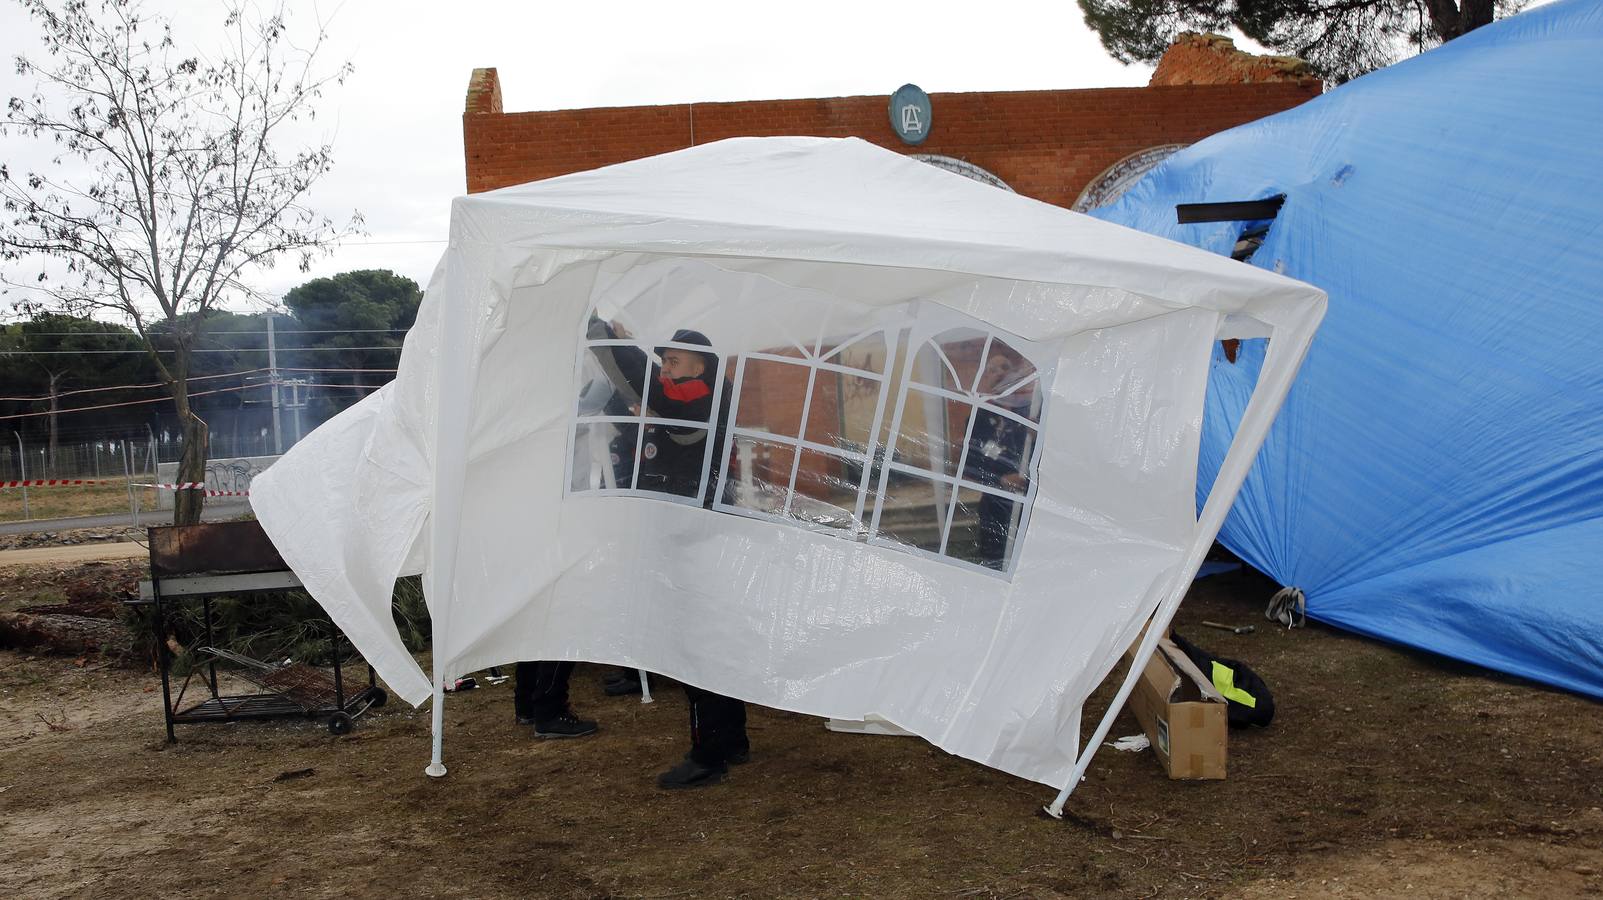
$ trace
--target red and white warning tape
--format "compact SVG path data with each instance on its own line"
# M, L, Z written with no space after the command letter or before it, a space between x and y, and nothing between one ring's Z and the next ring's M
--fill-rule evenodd
M37 479L33 480L18 480L0 481L0 489L24 487L103 485L122 484L118 482L106 480L59 479ZM249 496L249 491L236 491L208 490L206 483L150 484L133 483L127 486L168 490L189 490L204 491L206 496Z
M188 490L203 491L206 496L249 496L249 491L236 491L208 490L206 483L178 483L176 484L134 484L133 487L142 487L166 490Z
M58 479L37 479L33 480L18 480L0 481L0 488L47 486L103 485L117 483L112 481L102 480Z

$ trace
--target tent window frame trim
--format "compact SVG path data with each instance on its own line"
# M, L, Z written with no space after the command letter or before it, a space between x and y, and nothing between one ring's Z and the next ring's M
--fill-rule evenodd
M803 357L785 357L762 352L740 353L729 392L731 401L722 459L730 459L737 449L737 438L781 444L791 447L793 452L783 508L777 513L723 501L728 492L730 465L722 466L712 509L799 528L857 543L865 542L864 513L886 409L900 332L906 331L906 323L894 327L882 325L863 330L834 345L828 353L823 353L824 321L810 351L796 344ZM879 387L872 426L863 453L806 440L812 401L819 370L876 381ZM746 364L748 359L807 368L808 377L795 437L738 426ZM798 518L790 514L796 495L796 487L803 451L809 451L862 465L849 528L843 529ZM858 368L825 361L851 346L877 335L887 349L885 361L878 370Z
M877 488L875 514L869 530L868 544L889 548L1011 581L1019 563L1018 549L1026 535L1038 488L1038 465L1049 406L1044 401L1056 373L1057 352L1046 344L1030 341L950 308L915 300L912 330L907 337L896 410L892 420ZM896 461L895 451L908 398L914 392L970 407L959 456L952 475ZM881 536L880 513L892 470L946 485L951 488L938 551L931 551ZM987 486L964 477L973 427L981 410L1018 421L1032 431L1019 471L1027 477L1027 489L1021 494ZM1018 504L1017 521L1011 524L1002 567L987 566L946 554L953 520L962 489L976 490L983 495L1001 496ZM955 377L956 372L937 340L944 334L957 328L983 333L985 341L977 363L972 392L962 393L914 379L914 368L921 353L929 346ZM1031 365L1035 373L1010 383L1005 391L983 399L977 388L993 343L997 340ZM1035 395L1031 405L1038 419L1034 422L988 402L1033 384Z

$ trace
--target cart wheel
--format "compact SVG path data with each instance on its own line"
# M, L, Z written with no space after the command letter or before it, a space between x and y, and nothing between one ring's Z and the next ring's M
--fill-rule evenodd
M335 712L330 717L328 721L328 728L331 733L335 735L343 735L348 733L354 728L354 720L349 714L342 712Z
M379 708L384 706L388 699L387 693L383 688L373 687L369 693L370 699L369 708Z

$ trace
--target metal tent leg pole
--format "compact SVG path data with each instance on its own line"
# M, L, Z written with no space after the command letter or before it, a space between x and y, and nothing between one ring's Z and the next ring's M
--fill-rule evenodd
M1090 741L1082 748L1075 767L1066 784L1045 811L1054 818L1062 818L1062 811L1068 798L1083 776L1085 771L1094 755L1092 749L1100 746L1106 738L1114 719L1123 708L1150 655L1150 648L1146 653L1138 652L1130 672Z
M432 710L432 749L431 762L424 771L430 777L438 778L447 775L447 770L442 761L443 749L443 708L445 692L443 669L436 673Z
M331 640L331 650L333 658L333 675L335 687L336 705L341 712L345 710L345 697L343 689L342 666L342 660L338 644L340 639L341 633L337 626L333 625L331 618L330 620L333 636Z
M206 596L202 601L207 648L213 648L217 647L213 624L212 596ZM208 663L208 680L212 698L220 698L219 684L217 675L216 656L211 654Z
M174 718L173 702L171 697L170 676L171 657L166 643L164 626L165 612L159 586L153 576L153 631L158 657L158 667L160 672L165 725L168 743L175 743Z
M1317 308L1294 321L1273 325L1268 352L1260 370L1259 381L1250 398L1219 470L1219 475L1200 512L1193 541L1181 563L1178 574L1154 612L1120 690L1090 742L1084 746L1069 780L1045 812L1060 819L1065 801L1088 768L1092 757L1105 739L1115 716L1123 707L1162 636L1172 620L1239 491L1310 346L1313 335L1326 310L1322 301Z

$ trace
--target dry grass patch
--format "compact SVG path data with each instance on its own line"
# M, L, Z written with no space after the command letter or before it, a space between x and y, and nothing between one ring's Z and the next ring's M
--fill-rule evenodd
M34 487L27 488L28 516L24 515L23 490L19 488L0 488L0 522L98 515L125 514L130 512L130 495L127 478L118 477L111 479L97 479L98 484ZM133 492L141 512L156 510L157 491L149 488L135 488ZM149 482L146 476L133 479L134 483Z

